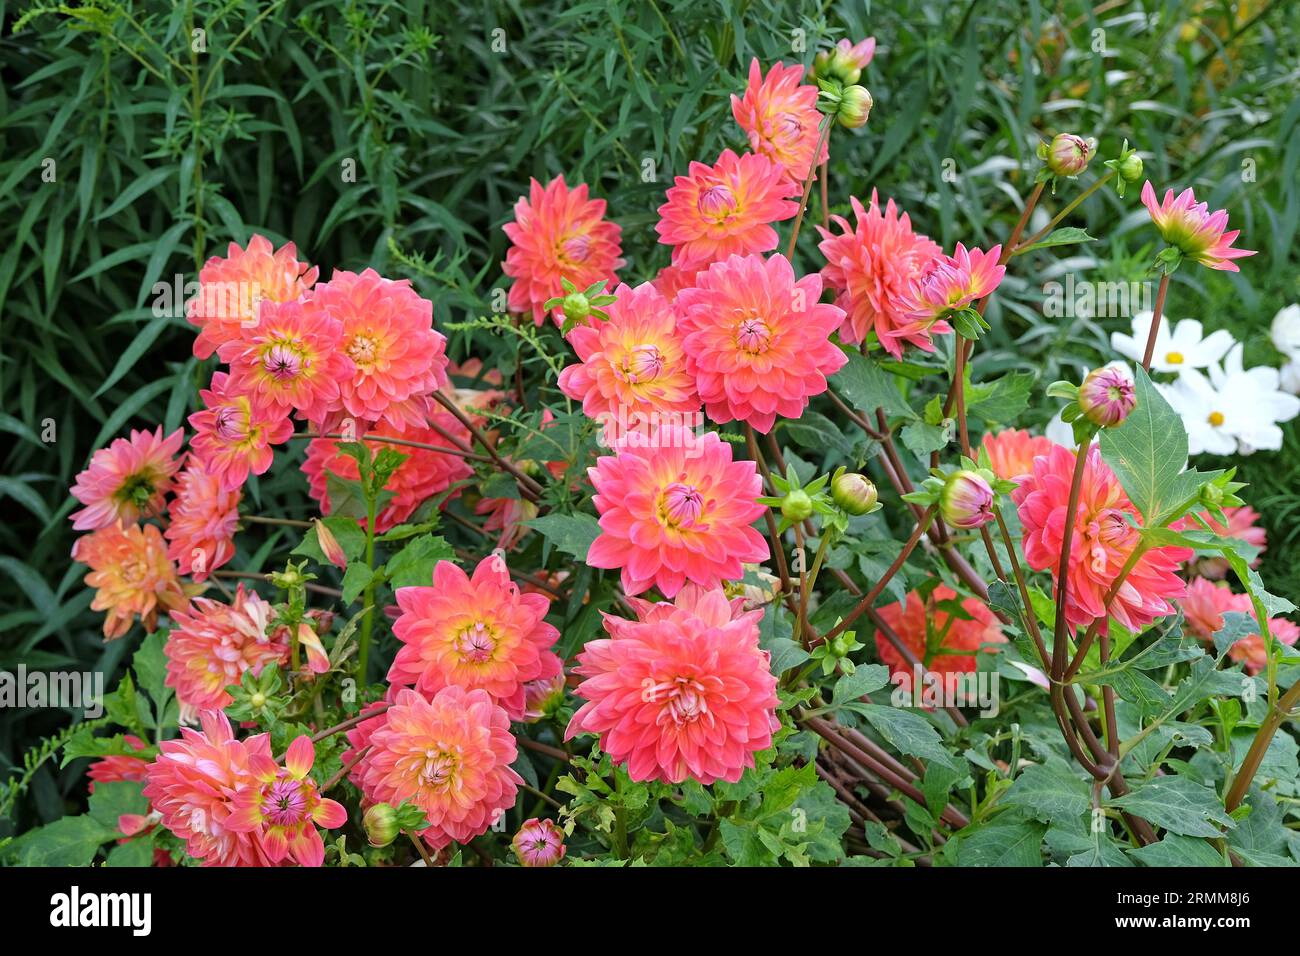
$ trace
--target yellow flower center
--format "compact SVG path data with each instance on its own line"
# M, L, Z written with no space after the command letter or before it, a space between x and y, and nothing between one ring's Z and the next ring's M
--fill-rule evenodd
M1169 351L1165 358L1167 364L1176 365L1184 364L1184 357L1182 353L1177 351Z
M751 318L743 321L738 325L736 342L739 348L752 354L758 354L767 350L771 343L772 333L768 325L761 318Z
M675 481L664 490L658 509L661 522L668 528L692 527L700 518L703 508L703 496L695 486Z
M356 334L351 340L346 347L347 354L358 366L367 365L374 362L378 352L378 346L374 339L364 334Z
M1225 420L1225 416L1220 412L1216 410L1211 412L1208 416L1207 419L1210 424L1215 427L1221 426Z
M419 775L419 781L421 785L437 788L445 787L451 782L457 770L458 764L457 758L452 754L434 750L425 751L424 759Z
M698 210L703 217L715 223L723 223L737 211L737 200L732 190L724 184L715 184L701 191L697 201Z
M455 640L455 647L464 663L481 664L491 661L497 644L496 637L492 629L485 622L479 621L459 632Z
M652 382L660 375L664 365L664 358L658 347L652 344L639 344L628 350L624 357L619 370L622 378L627 382L634 385Z

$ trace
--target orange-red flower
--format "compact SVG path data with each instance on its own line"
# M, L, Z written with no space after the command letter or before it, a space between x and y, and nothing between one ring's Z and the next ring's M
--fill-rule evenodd
M231 242L226 257L211 257L199 272L199 293L187 306L187 320L201 329L193 345L194 356L202 359L208 357L222 345L240 338L246 330L258 324L261 304L265 301L286 302L299 298L311 288L320 271L297 260L295 245L290 242L277 251L263 235L252 235L246 250Z
M756 57L750 63L747 87L743 98L732 95L731 100L733 116L748 136L751 149L784 168L791 179L802 185L807 179L813 166L827 160L828 149L819 128L823 118L817 107L819 88L801 82L805 70L798 64L787 66L778 61L764 77Z
M954 674L974 672L977 668L976 654L986 645L1006 643L997 619L988 607L974 597L959 600L956 592L944 585L938 585L924 600L916 590L908 593L904 601L879 608L879 616L899 640L921 663L926 671L938 674ZM875 643L879 659L889 667L898 686L909 690L912 686L913 666L881 631L875 632ZM960 605L961 614L953 613L943 605Z
M137 615L148 632L155 631L159 610L172 611L185 607L189 600L168 557L161 533L155 525L122 527L110 525L83 536L74 543L72 559L90 565L91 571L84 578L86 585L98 589L90 608L108 611L103 626L104 639L110 640L124 636Z
M588 187L584 183L570 190L561 175L543 187L536 179L530 180L530 197L516 201L514 221L504 225L503 229L511 242L502 270L515 280L508 294L507 305L512 312L530 314L537 325L541 325L546 313L544 302L563 294L562 277L581 290L603 279L612 287L617 281L615 272L625 264L620 255L621 228L615 223L605 220L606 204L604 200L588 198Z
M998 478L1010 481L1018 481L1032 471L1034 458L1048 452L1053 446L1053 442L1044 436L1035 436L1024 430L1009 428L995 434L986 432L981 443L989 456L991 469Z
M656 227L661 243L671 245L673 266L696 269L734 254L762 253L775 249L779 238L772 224L795 216L799 205L790 199L800 189L785 173L785 168L756 153L737 154L725 149L714 166L692 161L687 176L678 176L665 195L667 200L658 210L661 219Z

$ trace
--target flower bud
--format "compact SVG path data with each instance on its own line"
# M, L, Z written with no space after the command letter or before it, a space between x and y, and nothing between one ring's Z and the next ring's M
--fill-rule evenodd
M1095 148L1095 142L1072 134L1061 133L1054 137L1046 151L1045 160L1050 171L1057 176L1075 177L1086 169Z
M874 37L870 37L852 45L848 39L841 39L832 50L821 51L815 56L810 78L814 82L818 79L834 79L845 85L858 84L862 71L870 62L873 57L876 43Z
M831 483L832 498L835 504L850 515L865 515L874 508L878 499L877 489L871 481L859 473L846 472L835 476Z
M804 491L800 489L793 489L782 498L780 507L782 515L791 522L801 522L810 517L813 511L813 503L811 497Z
M859 128L866 124L873 104L871 94L864 87L857 85L852 85L845 88L841 94L837 117L840 124L846 128L852 129Z
M1121 160L1118 167L1119 175L1126 181L1132 183L1142 179L1144 166L1143 161L1136 152L1132 152Z
M940 496L940 512L945 522L955 528L970 529L980 527L993 519L991 507L994 500L994 494L987 480L975 471L961 470L954 473L947 478Z
M1136 405L1135 383L1131 372L1123 365L1113 365L1095 369L1088 373L1080 387L1078 395L1079 408L1089 421L1101 427L1113 427L1123 422Z
M552 867L565 857L564 833L555 823L549 820L531 818L525 822L512 841L512 848L522 866L529 867Z
M564 297L561 308L565 317L569 322L577 324L585 323L591 313L591 303L585 294L581 292L571 292Z
M1203 484L1199 493L1199 500L1202 505L1211 508L1217 508L1222 507L1225 497L1224 489L1219 485L1212 481Z
M397 814L393 807L386 803L379 803L370 807L363 816L363 823L370 845L376 847L382 847L387 846L395 840L400 830Z
M316 518L313 522L319 546L326 559L341 569L346 570L347 564L346 556L336 537L320 519Z
M523 722L534 723L554 712L564 700L565 688L565 675L561 672L553 677L536 679L525 682L524 686L525 698L525 710Z

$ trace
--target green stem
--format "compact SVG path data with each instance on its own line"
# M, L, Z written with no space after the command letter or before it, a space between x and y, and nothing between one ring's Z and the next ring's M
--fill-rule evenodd
M1027 251L1037 242L1046 236L1077 207L1090 196L1116 175L1116 171L1112 169L1102 176L1061 210L1045 227L1026 240L1016 245L1011 252L1011 256L1019 255Z
M375 549L375 527L377 515L377 494L368 494L365 554L366 563L371 572L370 580L364 591L363 602L365 606L358 646L358 677L363 686L367 681L367 671L374 617L374 598L376 586L373 573Z

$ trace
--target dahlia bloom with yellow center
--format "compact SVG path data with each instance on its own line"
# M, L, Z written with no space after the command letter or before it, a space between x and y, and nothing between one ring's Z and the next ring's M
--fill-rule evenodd
M342 805L331 799L321 797L315 781L309 776L315 757L315 749L309 737L304 735L296 738L287 749L283 767L259 753L251 767L257 783L237 790L231 803L232 811L225 824L230 831L251 835L272 864L280 864L290 857L301 866L320 867L324 860L324 844L316 826L332 829L343 826L347 821L347 812Z
M1055 443L1044 436L1035 436L1025 430L1009 428L999 431L996 435L987 432L983 437L982 444L989 456L991 469L998 478L1010 481L1018 481L1032 472L1034 459L1040 455L1047 454Z
M354 371L351 359L341 350L342 324L323 310L309 308L297 301L285 303L264 303L259 324L239 339L227 343L219 349L220 358L230 365L231 387L235 392L247 394L252 401L270 405L286 413L294 410L302 419L320 423L339 405L340 383L348 380Z
M201 713L202 730L180 727L181 738L161 741L159 756L149 764L143 794L161 817L162 825L186 843L186 852L206 866L272 866L276 864L254 832L232 823L240 794L259 788L258 775L275 766L267 733L236 741L229 719L220 710Z
M1177 573L1180 564L1192 556L1191 549L1169 546L1149 548L1136 562L1107 610L1104 598L1138 542L1138 532L1129 519L1140 522L1140 516L1095 445L1088 447L1070 552L1066 607L1067 622L1077 628L1087 626L1095 619L1106 619L1108 613L1127 629L1138 632L1158 618L1174 612L1172 602L1185 596L1185 585ZM1070 449L1057 445L1034 459L1032 470L1012 493L1023 528L1023 545L1026 562L1035 570L1051 569L1056 590L1066 516L1076 456Z
M796 281L793 267L780 253L766 259L759 255L735 256L714 264L697 278L695 288L683 290L677 303L687 360L709 415L715 422L743 421L766 434L779 416L799 419L811 398L828 390L827 379L848 361L845 355L829 338L845 317L838 306L819 303L823 279L815 273Z
M315 283L319 270L297 260L295 244L289 243L277 251L263 235L252 235L246 250L233 243L229 245L226 257L211 257L199 272L199 292L187 305L187 320L201 329L193 345L194 356L206 359L225 344L240 339L248 330L258 325L262 302L267 301L279 303L292 301L304 295Z
M674 597L688 581L710 588L743 576L743 563L764 561L770 556L766 538L750 525L765 512L756 499L762 494L760 476L752 460L733 461L731 447L711 431L699 436L682 427L660 429L645 442L628 443L615 455L601 457L588 473L596 492L592 500L600 516L601 533L590 547L586 561L591 567L620 569L625 594L637 594L656 584L664 595Z
M240 683L243 673L250 670L257 677L268 664L282 665L288 661L290 649L285 628L268 631L275 609L254 591L246 591L241 583L230 605L197 596L187 611L173 611L171 616L174 623L165 647L167 666L166 686L175 689L183 721L189 724L200 711L222 710L233 702L225 687Z
M345 415L364 422L386 421L395 426L424 426L431 393L448 385L445 337L433 328L432 303L415 293L408 280L388 280L369 268L359 274L337 270L328 282L318 285L303 305L309 321L323 325L322 315L341 323L340 349L353 366L339 383L339 396L329 428Z
M749 67L748 84L743 98L731 95L732 114L748 137L751 149L784 168L789 178L801 185L806 181L813 166L825 162L828 156L828 144L823 142L819 127L824 118L817 108L819 92L817 86L801 83L805 69L799 64L787 66L780 62L775 63L764 78L758 59L753 58Z
M924 600L917 591L908 592L904 601L879 608L879 616L898 639L922 664L927 671L942 675L974 672L977 668L977 654L988 645L1004 644L1007 639L1003 634L996 617L986 605L972 596L958 602L967 618L948 613L941 604L959 601L956 592L944 585L939 585ZM913 666L881 631L874 633L878 657L891 671L891 675L898 686L910 690L912 686Z
M194 456L190 456L176 483L175 493L168 507L169 524L163 534L168 543L166 556L177 564L179 573L191 575L195 581L203 581L215 570L229 561L235 552L233 539L239 519L238 506L243 494L240 490L225 490L216 477L209 473Z
M405 521L425 501L448 490L453 485L470 477L474 472L461 453L441 432L446 432L468 445L473 439L467 429L450 413L440 408L417 427L394 425L385 421L369 429L358 429L358 438L375 454L383 448L393 449L406 457L389 479L384 491L391 495L376 516L376 530L381 533ZM302 470L308 477L310 494L320 503L322 514L331 514L332 506L328 493L328 474L354 481L360 476L356 459L340 451L336 439L318 438L310 441ZM381 437L435 446L443 450L382 442ZM359 523L365 525L365 518L358 518Z
M95 451L87 468L78 474L71 489L72 496L86 506L70 515L75 531L92 530L114 524L130 524L162 513L166 494L171 490L173 477L181 464L176 456L184 436L180 428L165 438L160 425L155 431L132 430L128 438L117 438L107 447Z
M137 614L148 633L155 631L159 610L175 611L186 606L190 600L177 576L176 569L168 558L161 532L153 525L123 527L110 525L78 538L72 550L72 559L89 565L91 570L84 579L86 585L97 589L91 609L108 611L102 630L107 641L124 636Z
M771 746L772 734L778 728L776 678L771 672L769 655L759 647L758 626L762 611L743 611L743 599L728 600L720 589L706 590L687 585L672 605L637 602L638 621L604 615L608 639L590 640L581 651L576 672L585 678L574 692L587 701L574 715L565 733L566 740L582 732L600 735L600 746L618 764L625 764L631 780L679 783L690 778L706 785L722 780L735 783L754 762L754 754Z
M785 175L785 169L761 154L724 151L713 166L692 161L687 176L677 176L658 211L661 218L655 227L661 242L672 246L672 265L685 269L698 268L734 254L762 253L775 249L779 238L772 224L794 217L799 204L791 199L801 188Z
M587 184L581 184L570 190L561 175L543 187L536 179L530 180L529 198L516 201L514 221L502 226L511 243L502 270L515 280L508 293L507 304L512 313L530 314L539 327L546 316L545 301L563 295L562 277L581 290L603 279L611 287L617 282L616 273L625 263L620 256L621 228L615 223L605 220L606 202L589 198ZM556 313L552 316L559 325L561 317Z
M840 233L817 226L823 240L818 246L827 261L820 274L836 295L835 303L847 313L840 330L840 339L849 344L859 344L874 330L880 343L891 342L893 348L902 349L889 334L911 321L908 303L912 280L922 275L931 262L942 254L939 246L928 238L913 231L907 213L899 214L891 198L882 211L874 189L868 210L855 198L850 198L856 221L852 228L843 217L833 216L832 221Z
M387 803L396 807L405 801L422 809L430 825L419 833L431 847L441 850L453 841L464 844L485 832L514 804L518 786L524 781L511 767L517 756L517 745L509 730L510 718L485 690L448 685L428 700L409 687L396 690L391 707L347 733L356 753L366 748L351 777L362 791L368 804Z
M672 305L648 282L633 289L621 284L615 291L616 301L606 309L610 318L593 326L578 326L567 336L581 362L567 367L559 374L558 385L564 394L582 403L584 413L593 418L655 412L698 413L700 403L676 327L676 316Z
M1226 231L1229 216L1226 210L1209 211L1207 202L1197 203L1191 188L1187 188L1175 198L1174 189L1167 190L1162 202L1157 202L1155 190L1148 180L1141 190L1141 198L1162 238L1192 261L1216 270L1237 272L1240 268L1231 260L1256 255L1256 251L1233 248L1232 244L1240 234L1240 230Z
M271 405L257 402L231 387L229 373L215 372L209 389L199 391L206 408L189 415L189 423L196 433L190 444L192 452L206 471L216 479L225 491L235 491L243 485L250 473L261 475L270 468L273 460L272 446L289 440L295 427L286 412Z
M996 245L987 252L977 249L968 249L959 242L953 256L941 256L934 259L912 279L902 305L906 320L881 335L882 345L896 357L901 356L903 344L910 344L927 352L935 351L931 335L951 333L952 327L948 321L952 314L991 294L1000 283L1007 269L999 263L1002 246Z
M450 685L485 690L515 721L523 718L526 708L526 683L544 677L552 664L547 655L560 633L544 620L552 602L542 594L520 592L501 557L491 554L476 566L472 578L450 561L440 561L434 568L431 586L402 587L395 592L400 611L392 630L401 644L386 678L391 685L413 686L427 697Z

